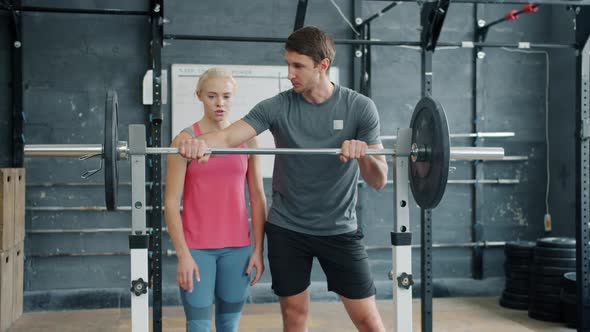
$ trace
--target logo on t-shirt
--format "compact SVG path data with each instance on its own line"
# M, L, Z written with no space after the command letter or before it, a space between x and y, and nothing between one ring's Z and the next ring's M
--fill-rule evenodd
M343 120L334 120L333 123L333 129L336 130L342 130L343 128Z

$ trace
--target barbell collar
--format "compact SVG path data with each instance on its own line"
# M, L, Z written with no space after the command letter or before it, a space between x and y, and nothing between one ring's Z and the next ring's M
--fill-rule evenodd
M505 156L504 149L500 147L451 147L450 152L450 160L464 160L468 161L475 160L503 160Z
M129 149L127 141L118 141L117 148L117 159L120 160L127 160L129 155L128 153Z
M25 157L54 157L81 158L96 155L104 155L104 149L102 144L38 144L30 145L24 145L24 153ZM129 149L126 141L119 141L117 147L117 155L119 160L127 159Z

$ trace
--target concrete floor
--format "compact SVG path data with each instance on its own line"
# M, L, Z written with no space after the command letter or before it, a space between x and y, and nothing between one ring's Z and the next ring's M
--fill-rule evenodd
M573 331L558 323L549 323L530 319L525 311L512 310L499 307L497 298L443 298L434 300L433 331L524 332L544 332ZM60 312L37 312L24 314L12 327L9 332L59 331L63 332L78 331L96 332L101 331L130 331L130 313L128 309L103 309ZM347 331L357 331L349 320L341 303L314 302L311 306L311 317L309 324L310 332ZM241 322L240 331L251 332L269 332L282 331L279 304L246 304ZM184 315L181 307L165 307L164 312L163 331L184 331ZM388 301L378 301L378 306L388 331L393 331L391 310L392 304ZM414 331L420 331L420 301L414 300Z

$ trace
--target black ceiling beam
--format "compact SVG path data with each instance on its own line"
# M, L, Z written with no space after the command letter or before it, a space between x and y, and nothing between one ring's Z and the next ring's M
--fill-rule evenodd
M303 27L305 19L308 1L306 0L299 0L298 3L295 20L293 31L297 30Z
M436 47L448 8L450 4L450 0L440 0L436 2L425 3L422 8L421 14L423 23L421 35L421 43L423 48L429 51L434 51Z
M399 4L399 2L395 1L386 6L378 12L376 13L364 20L359 24L357 24L357 27L361 27L368 24L375 19L381 16L385 13Z
M194 41L220 41L243 42L285 43L287 39L276 37L256 37L234 36L219 36L197 35L186 35L166 34L163 39L171 41L175 40ZM418 41L396 41L374 40L335 39L335 44L362 45L389 46L413 46L420 47L422 44ZM464 48L482 47L499 48L503 47L512 48L518 48L520 44L516 43L472 42L469 41L469 46L464 45L467 42L443 42L437 43L437 46ZM536 49L542 48L547 49L566 48L577 49L579 45L573 44L530 43L527 48Z

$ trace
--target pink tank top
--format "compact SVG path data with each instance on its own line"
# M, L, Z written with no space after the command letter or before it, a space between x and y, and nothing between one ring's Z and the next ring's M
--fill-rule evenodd
M250 245L250 237L248 223L248 217L245 199L245 182L248 163L248 155L212 155L207 163L200 164L194 161L189 163L185 176L182 220L185 239L189 249L212 249L230 247L241 247ZM196 136L201 135L200 126L196 123L192 125Z

